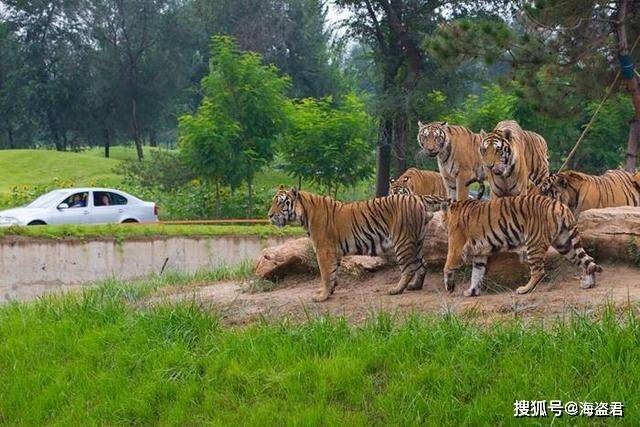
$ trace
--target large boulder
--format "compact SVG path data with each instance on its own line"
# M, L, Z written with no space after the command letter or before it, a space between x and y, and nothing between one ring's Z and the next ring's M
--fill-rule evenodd
M598 261L607 260L630 261L636 263L640 261L640 207L619 207L617 208L593 209L582 212L579 218L578 224L584 248Z
M300 239L290 240L282 244L264 249L260 257L257 261L254 267L254 271L257 276L265 279L274 280L281 278L288 274L295 273L300 273L313 271L315 266L317 266L315 254L310 238L298 238Z

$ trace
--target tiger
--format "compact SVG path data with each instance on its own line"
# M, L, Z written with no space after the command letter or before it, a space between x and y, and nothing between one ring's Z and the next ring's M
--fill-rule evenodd
M610 170L599 176L590 175L583 173L569 170L553 174L543 180L537 188L537 193L554 198L569 207L576 218L585 210L599 208L623 206L640 206L640 173L632 173L621 170Z
M446 122L435 122L424 124L420 120L417 139L422 151L431 157L437 157L439 170L447 187L449 198L455 200L467 200L469 193L469 185L475 182L479 183L480 187L477 198L481 199L484 194L484 185L485 175L480 150L481 139L479 135L462 126L450 125Z
M481 131L481 143L480 152L484 166L486 170L491 190L491 197L499 197L523 195L527 194L531 183L536 186L549 175L548 152L546 141L543 137L534 132L523 130L518 123L512 120L507 120L497 124L493 131L488 133Z
M396 180L391 180L389 194L411 195L437 195L446 196L447 192L442 175L437 172L422 170L413 167L408 169Z
M337 284L337 273L341 257L348 254L370 255L375 256L393 247L401 272L401 276L396 286L389 290L389 295L401 294L405 289L418 290L422 288L426 273L426 267L423 257L423 245L426 235L426 227L436 209L433 204L427 203L431 196L412 196L394 195L363 201L344 203L327 196L322 196L301 190L280 188L275 194L268 215L270 222L279 227L298 221L308 233L315 249L322 282L321 288L313 298L315 302L325 301L333 294Z
M444 271L444 279L445 289L452 293L454 289L454 272L466 262L472 261L473 267L470 287L464 291L463 295L469 297L479 295L482 281L486 272L488 257L496 252L525 250L531 274L529 283L516 289L518 294L523 294L533 291L544 276L544 257L550 245L573 263L582 267L585 273L580 286L585 289L596 285L595 273L599 273L603 270L583 249L575 218L570 209L558 201L541 195L522 195L513 197L494 198L488 201L471 200L451 202L444 200L438 202L444 210L443 219L448 231L448 251Z

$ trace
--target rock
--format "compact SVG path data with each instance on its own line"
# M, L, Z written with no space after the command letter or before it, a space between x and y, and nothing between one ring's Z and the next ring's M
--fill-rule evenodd
M594 209L585 211L580 214L578 223L583 245L588 253L595 258L597 262L604 260L630 261L634 263L640 262L640 207L618 207L614 208Z
M341 269L357 273L364 272L371 272L379 270L388 264L386 259L381 257L356 255L352 256L344 256L341 262Z
M273 280L281 278L290 273L300 273L313 271L317 268L317 264L315 254L311 240L308 238L301 238L288 241L280 245L264 249L254 268L254 273L259 277L266 279Z
M427 226L427 231L426 240L423 246L424 250L424 257L426 262L429 266L442 267L446 260L448 245L447 230L443 220L443 212L436 212Z

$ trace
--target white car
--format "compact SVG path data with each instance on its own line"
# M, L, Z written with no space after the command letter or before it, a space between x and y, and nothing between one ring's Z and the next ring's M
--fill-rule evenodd
M54 190L39 197L27 206L0 211L0 226L23 225L87 224L118 223L151 222L158 221L156 203L143 201L133 196L118 190L102 188L72 188Z

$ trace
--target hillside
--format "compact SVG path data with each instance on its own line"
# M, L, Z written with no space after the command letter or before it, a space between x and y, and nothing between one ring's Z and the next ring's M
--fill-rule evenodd
M67 181L72 181L77 185L90 185L96 182L105 185L117 184L121 180L114 171L121 161L113 158L107 159L91 153L60 152L51 150L0 150L0 192L7 192L17 185L27 185L31 186L50 183L56 178Z

